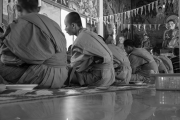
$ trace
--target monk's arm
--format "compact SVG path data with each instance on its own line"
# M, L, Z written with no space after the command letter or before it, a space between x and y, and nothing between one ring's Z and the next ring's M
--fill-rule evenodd
M159 67L159 72L168 73L168 72L163 62L161 61L160 60Z
M83 59L83 51L79 48L74 48L73 50L72 48L72 52L71 63L71 67L72 67L79 62L81 62Z
M129 59L131 66L132 70L132 74L136 73L137 68L142 64L138 63L140 62L138 57L134 55L130 55L129 58Z
M1 41L3 41L7 35L11 32L10 26L9 24L4 34L2 34L4 35L0 37ZM13 24L13 23L12 22L12 24Z
M71 65L72 68L74 65L79 65L83 62L87 60L92 56L85 53L87 52L82 52L84 51L80 48L76 47L72 49Z

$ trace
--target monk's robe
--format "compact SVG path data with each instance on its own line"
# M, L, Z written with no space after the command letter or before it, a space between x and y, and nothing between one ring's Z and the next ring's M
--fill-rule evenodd
M158 67L159 73L168 73L167 69L161 59L157 56L153 55L154 60L155 60Z
M9 53L11 50L12 54L8 54L5 52L1 52L6 56L11 56L15 58L14 55L25 63L21 64L15 65L15 62L11 62L16 59L11 60L7 59L12 57L4 57L4 61L2 61L7 63L6 64L0 63L0 75L4 79L0 81L4 83L19 84L39 84L39 87L52 88L60 88L64 83L67 78L68 74L67 65L66 42L65 37L60 28L59 25L47 17L39 14L32 13L18 19L11 24L10 25L11 31L6 37L3 42L9 51L4 48ZM10 61L10 65L8 65L9 61Z
M144 48L148 50L152 47L151 46L150 40L145 40L147 41L142 41L141 46L141 48Z
M169 74L170 72L170 74L173 73L174 73L173 68L172 61L167 57L163 55L160 55L159 58L161 59L165 66Z
M75 41L72 46L72 53L71 62L71 66L73 69L70 76L70 81L77 84L83 85L102 86L108 86L112 84L115 80L115 76L113 64L113 57L112 53L109 49L108 47L102 39L97 34L86 29L82 29L79 33Z
M114 60L113 66L114 64L115 74L116 76L115 77L117 81L121 81L122 83L126 82L124 83L128 84L131 78L132 71L128 57L127 57L125 52L121 49L113 44L108 44L109 49L110 49L113 54L114 59L113 62Z
M117 45L121 50L125 51L124 46L124 44L120 43Z
M129 59L131 64L132 72L131 81L138 81L149 82L151 81L150 74L154 73L152 74L158 73L158 68L156 63L152 56L148 51L143 48L134 48L134 49L129 56Z

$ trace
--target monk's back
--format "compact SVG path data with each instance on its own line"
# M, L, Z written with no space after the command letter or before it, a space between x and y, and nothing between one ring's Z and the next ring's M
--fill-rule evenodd
M99 86L108 86L112 84L115 80L115 77L113 65L113 57L112 53L104 42L97 34L90 31L86 29L83 29L79 34L76 39L72 46L73 56L72 54L71 61L71 65L72 67L79 66L77 67L76 68L76 75L77 73L76 78L80 83L81 85L85 84Z
M31 13L21 17L11 24L10 25L11 31L7 36L4 42L8 49L12 50L13 54L21 59L25 63L29 66L26 71L23 71L24 74L20 76L20 78L15 82L18 84L39 84L39 86L49 88L60 88L64 83L67 78L67 75L68 71L66 67L67 65L66 42L66 40L59 26L54 21L50 19L45 16L35 13Z
M155 73L156 71L157 73L158 69L157 65L155 61L149 52L143 48L135 48L135 50L131 53L130 57L131 55L135 55L135 56L143 61L142 63L139 63L139 65L141 68L141 70L154 70Z

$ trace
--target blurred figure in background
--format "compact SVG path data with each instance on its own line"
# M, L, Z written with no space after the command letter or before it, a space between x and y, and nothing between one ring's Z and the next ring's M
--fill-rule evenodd
M180 67L179 54L179 48L174 48L173 53L175 56L176 57L172 58L171 59L173 65L174 73L180 73Z
M113 55L113 63L115 71L116 84L117 83L128 84L131 78L132 71L128 57L126 55L125 51L124 51L114 44L113 45L113 41L112 43L113 39L109 40L111 39L104 40L104 38L103 37L99 35L105 42L111 51Z
M136 48L134 44L134 41L129 39L124 42L124 46L126 51L129 55L130 65L131 63L132 72L131 81L136 81L151 82L150 75L151 74L155 74L159 72L158 69L157 65L151 54L145 49L143 48Z
M122 34L121 36L116 36L118 37L117 40L116 46L117 46L124 51L125 51L124 48L124 44L123 44L125 40L125 38Z
M177 26L175 20L171 19L167 22L168 26L168 30L165 31L164 34L163 48L174 48L179 47L179 32L178 28L175 27Z
M147 34L144 34L143 39L141 43L141 48L143 48L149 51L151 48L151 44L149 38Z

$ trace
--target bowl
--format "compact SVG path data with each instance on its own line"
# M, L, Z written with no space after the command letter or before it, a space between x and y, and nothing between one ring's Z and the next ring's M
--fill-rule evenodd
M11 90L32 90L39 85L37 84L12 84L14 85L10 84L8 85L6 85L6 89Z
M179 73L177 74L155 74L151 76L154 76L155 82L155 88L158 90L180 90L180 75Z

